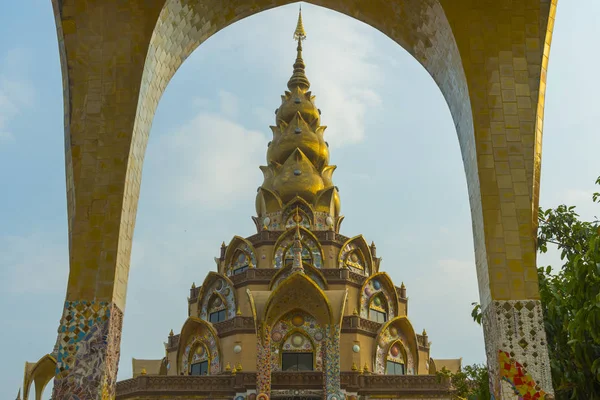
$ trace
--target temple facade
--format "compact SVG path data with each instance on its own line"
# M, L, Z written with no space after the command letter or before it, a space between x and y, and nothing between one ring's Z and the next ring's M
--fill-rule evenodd
M375 244L369 244L362 235L346 236L341 233L340 194L331 177L337 166L329 164L329 146L324 137L325 126L321 125L321 112L315 104L302 55L302 44L305 34L300 14L294 36L297 42L297 57L280 106L275 113L275 125L270 127L274 135L267 148L267 166L260 166L265 179L257 191L255 224L257 233L249 237L234 236L228 244L222 243L215 267L199 286L191 285L188 301L188 318L177 334L171 331L166 339L164 358L156 360L133 359L133 378L117 382L116 399L212 399L216 400L315 399L451 399L453 392L451 382L435 373L444 368L454 372L461 368L461 359L445 360L432 358L429 337L424 329L418 334L409 319L407 289L403 283L398 287L382 269ZM35 375L36 364L27 364L24 393L26 399ZM56 355L50 353L43 361L48 370L53 371Z

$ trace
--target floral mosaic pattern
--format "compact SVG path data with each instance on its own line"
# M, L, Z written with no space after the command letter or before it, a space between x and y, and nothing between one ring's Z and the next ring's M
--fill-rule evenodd
M194 357L198 358L198 361L202 361L197 357L204 357L209 360L209 368L210 374L218 374L220 371L220 357L217 344L217 340L212 333L205 327L197 327L198 331L194 334L190 335L181 359L181 366L180 371L187 375L189 372L189 366L194 362ZM195 354L199 346L204 347L205 350L209 352L208 354Z
M203 297L199 308L200 314L200 318L204 320L208 320L209 306L220 308L223 306L227 309L227 319L235 318L236 312L235 293L233 288L228 281L222 278L217 278L203 294ZM215 297L216 293L222 304L219 304L217 299ZM212 301L212 304L208 304Z
M340 349L339 345L340 337L340 326L336 324L327 327L327 337L325 351L325 389L328 399L342 399L346 398L342 394L340 380Z
M319 371L323 371L323 357L321 349L325 341L325 332L311 315L301 312L292 312L285 316L273 326L270 336L271 344L271 371L281 371L280 358L281 351L308 351L313 350L315 355L315 370Z
M531 400L544 399L546 398L546 394L536 383L521 364L510 358L510 353L500 350L498 355L499 363L499 370L501 378L510 384L513 389L515 394L519 396L519 400Z
M322 256L320 247L314 238L305 232L302 233L303 260L318 268L322 268ZM284 235L286 235L279 244L273 259L274 268L280 268L284 265L286 257L287 258L291 259L291 249L294 239L294 230L290 230Z
M302 212L298 214L301 218L301 220L299 223L300 226L310 230L311 226L311 223L307 215ZM294 219L295 215L292 215L288 217L286 221L285 228L288 229L296 226L296 222Z
M361 318L369 319L369 307L371 299L381 293L384 297L387 304L388 320L390 320L396 317L396 311L395 302L390 297L388 293L389 288L386 288L384 283L377 277L368 280L364 288L361 296L360 313Z
M496 377L492 383L492 390L496 398L500 398L504 390L514 391L514 387L509 389L507 384L501 385L501 379L508 383L505 373L499 366L507 364L500 362L500 350L507 353L512 360L518 360L519 364L524 371L525 368L533 381L537 382L537 386L546 393L553 394L553 388L551 382L551 374L547 348L546 337L543 322L543 315L540 302L536 300L508 300L506 301L492 301L484 311L483 322L486 346L486 353L492 377ZM516 387L521 387L517 383Z
M114 393L120 352L119 351L123 314L115 305L106 302L84 301L66 301L59 329L56 375L53 392L53 398L74 398L82 400L102 398L114 398Z
M263 333L263 337L260 337L260 332L257 341L257 364L256 368L257 372L256 383L256 389L259 394L256 399L259 399L261 395L266 395L267 400L271 390L271 328L266 324L258 331Z
M415 367L415 361L412 352L406 347L406 343L408 343L406 335L397 327L393 323L385 329L380 335L377 345L375 365L374 372L378 374L385 374L386 363L391 349L391 345L401 344L404 348L402 349L406 355L405 366L406 364L406 375L414 375Z
M347 268L356 273L363 275L368 275L369 273L366 262L362 253L359 249L359 247L357 243L353 241L345 245L342 249L338 258L339 268Z

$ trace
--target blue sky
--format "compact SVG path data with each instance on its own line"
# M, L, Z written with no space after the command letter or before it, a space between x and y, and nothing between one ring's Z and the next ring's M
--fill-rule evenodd
M402 49L375 29L335 12L306 4L303 11L308 38L304 46L308 75L327 130L332 163L339 165L333 179L340 190L345 236L362 235L375 242L385 270L398 285L404 280L410 297L409 316L417 331L427 328L434 358L462 357L465 363L484 362L483 336L480 328L470 320L470 303L478 299L466 182L453 123L442 95L424 69ZM290 5L249 17L216 34L191 55L172 80L160 102L152 128L145 164L133 250L119 374L120 379L131 377L131 358L162 358L164 341L171 327L177 332L187 316L186 298L192 282L200 283L213 266L221 241L253 233L254 197L263 177L257 166L264 164L270 129L296 55L292 38L298 5ZM5 347L0 373L0 398L13 398L22 382L23 365L53 350L68 274L62 86L53 14L49 0L24 0L15 8L4 8L0 20L0 180L3 190L0 199L0 309L3 318L0 338ZM590 45L600 34L600 2L593 0L559 3L548 78L541 194L541 205L575 204L586 219L598 214L590 200L600 168L597 156L600 82L595 78L600 56ZM556 255L539 257L539 264L559 264Z

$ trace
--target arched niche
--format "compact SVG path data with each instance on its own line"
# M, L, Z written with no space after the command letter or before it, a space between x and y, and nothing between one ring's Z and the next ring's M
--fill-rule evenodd
M307 263L303 263L304 272L308 276L323 290L327 290L328 286L327 281L320 270L316 268L312 265ZM274 290L289 276L293 273L292 265L288 265L277 272L272 278L269 286L269 290Z
M359 235L346 241L343 246L342 246L338 255L338 268L346 268L356 273L367 276L371 275L375 270L373 267L373 259L370 248L362 235Z
M218 298L222 301L223 307L226 311L226 319L234 318L236 314L238 305L237 298L237 294L234 285L228 277L219 274L211 270L206 277L200 289L198 297L198 317L206 321L209 321L210 311L211 306L216 305L210 301L214 301Z
M314 234L304 227L300 227L302 248L302 254L303 262L307 262L318 268L322 268L324 258L324 254L321 246L318 240ZM294 240L294 236L296 231L295 227L289 229L279 237L274 247L272 259L273 259L273 268L281 268L286 265L286 258L291 264L291 250Z
M190 360L194 359L194 353L200 345L207 351L206 356L210 361L208 367L208 374L213 375L218 374L221 370L221 352L219 339L217 334L212 325L205 321L195 317L189 317L184 324L181 331L177 355L177 374L190 375Z
M287 230L296 226L295 217L297 212L301 219L300 226L306 229L310 229L314 226L315 220L315 215L313 207L305 200L301 196L297 196L287 203L284 207L282 215L282 229Z
M44 390L49 382L54 378L57 362L53 355L47 354L38 360L35 364L27 363L23 386L23 400L28 400L31 389L31 385L35 383L35 400L41 400Z
M325 330L311 314L301 309L297 309L287 313L276 322L272 327L270 331L271 337L271 361L272 371L278 371L283 370L284 353L293 356L293 353L312 353L312 370L319 371L323 371L323 356L325 341Z
M286 314L296 309L309 310L319 324L323 326L333 323L333 313L331 305L324 291L309 277L303 273L295 272L279 285L270 295L265 304L263 321L271 326Z
M407 372L407 366L408 354L404 343L399 338L389 344L387 350L385 361L385 368L384 373L387 375L405 375Z
M376 345L374 359L373 371L378 374L384 374L386 370L386 365L390 349L393 343L401 343L406 355L405 363L406 367L405 374L410 375L414 375L418 373L419 358L417 340L413 327L408 318L404 316L400 316L390 320L380 328L376 340Z
M255 268L257 265L256 252L252 244L247 240L238 236L234 236L234 237L229 244L226 249L224 261L224 275L230 276L244 271L249 268Z
M377 296L384 296L388 309L387 321L389 321L399 315L398 311L399 301L397 293L392 281L388 274L384 272L380 272L371 276L363 283L358 301L359 301L358 308L360 311L360 315L362 318L369 319L369 314L370 306Z

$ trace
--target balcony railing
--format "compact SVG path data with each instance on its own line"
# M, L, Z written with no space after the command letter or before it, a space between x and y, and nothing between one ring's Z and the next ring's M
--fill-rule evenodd
M234 375L227 373L219 375L207 376L168 376L144 375L117 383L117 399L126 399L143 395L147 398L152 395L160 396L175 395L206 394L215 399L224 398L231 398L237 393L256 388L256 374L252 372L245 372ZM340 376L342 389L365 395L386 394L395 393L427 395L434 396L448 394L454 391L449 380L433 375L409 375L395 376L353 372L342 372ZM323 388L323 372L273 372L271 386L273 390L289 389L308 390L319 390Z

